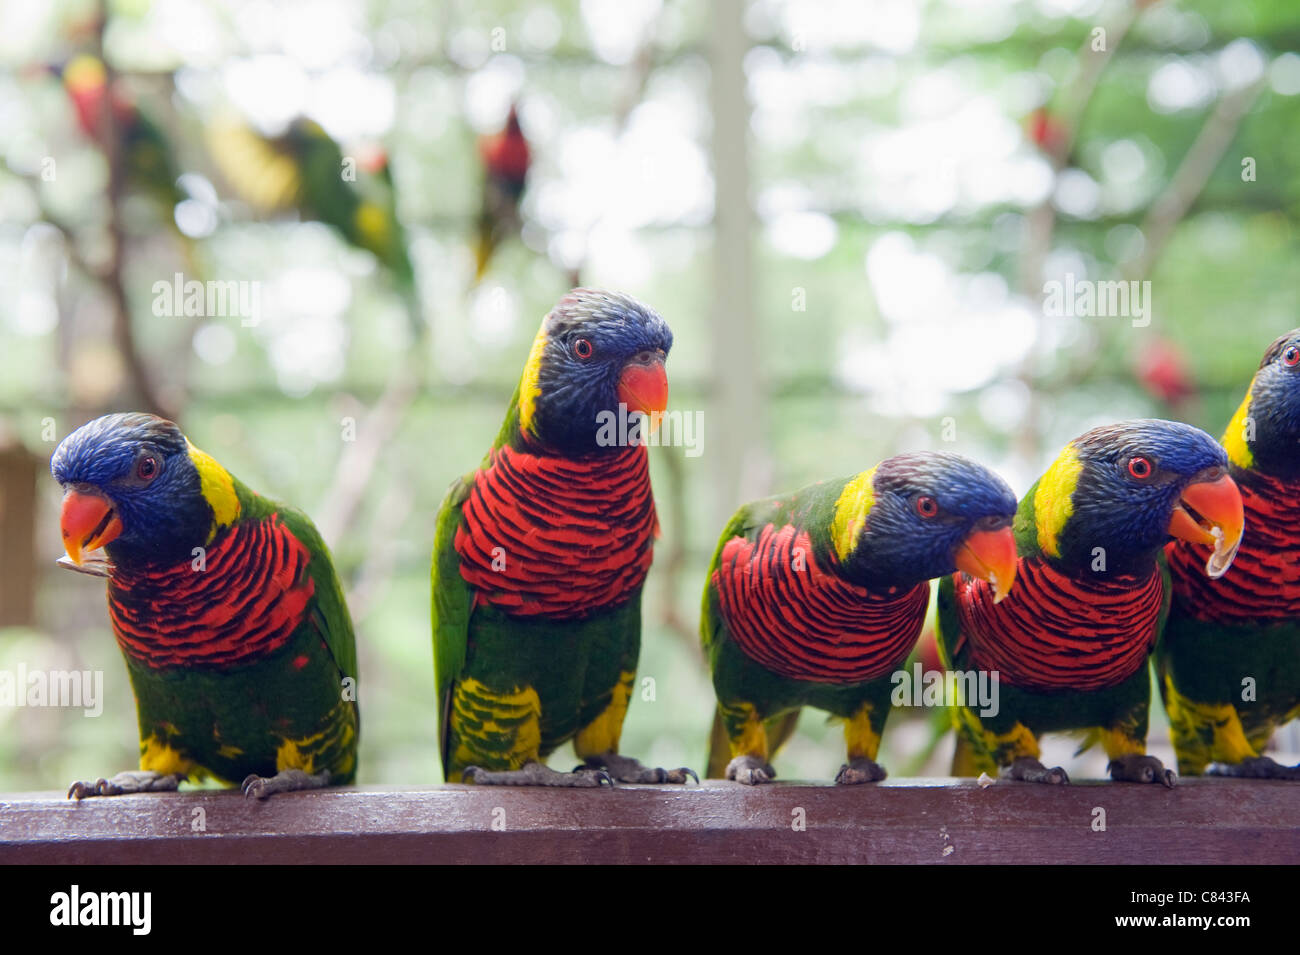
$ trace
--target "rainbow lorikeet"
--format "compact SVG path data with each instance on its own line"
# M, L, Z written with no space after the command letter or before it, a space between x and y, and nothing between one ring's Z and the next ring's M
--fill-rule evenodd
M443 769L449 782L595 787L613 779L631 782L684 782L689 770L650 769L616 752L637 669L641 632L640 597L658 528L640 419L627 414L655 415L666 408L667 382L664 365L673 337L665 321L648 307L622 294L582 288L567 293L543 320L501 430L480 468L453 483L438 515L432 574L435 660ZM570 738L586 766L571 774L552 771L540 760Z
M101 416L72 433L57 447L51 462L52 475L65 489L60 525L70 567L106 577L109 615L136 697L141 746L140 769L90 783L75 782L68 795L77 797L176 789L181 779L209 777L239 782L247 795L263 798L277 792L349 783L355 777L358 728L356 651L350 617L326 547L306 515L256 495L208 455L191 445L174 423L146 413ZM107 560L86 556L102 546Z
M835 780L844 785L882 780L886 772L875 762L894 684L890 677L904 662L918 640L929 604L930 579L963 567L988 582L1002 595L1011 590L1015 571L1015 544L1011 528L1017 500L1007 484L985 468L953 453L899 454L853 477L817 483L789 494L748 503L735 514L721 535L704 593L700 633L718 698L708 775L756 785L775 778L769 759L792 730L801 707L811 705L844 719L848 759Z
M518 232L520 225L519 207L525 187L531 160L529 144L520 126L516 106L511 106L504 129L480 142L479 150L484 176L483 195L477 222L475 250L475 282L481 281L495 250L504 239Z
M414 273L402 224L397 216L395 192L387 153L375 147L357 151L359 155L345 157L341 146L316 122L303 116L293 120L282 134L272 137L264 136L236 117L222 116L208 126L208 148L227 183L261 215L295 211L300 217L330 225L346 243L371 253L390 276L405 305L417 337L423 327Z
M1045 732L1087 730L1084 747L1100 739L1110 760L1112 779L1174 785L1175 775L1145 751L1150 692L1147 662L1168 606L1169 589L1159 557L1170 536L1218 544L1208 573L1221 575L1230 563L1243 531L1242 498L1227 471L1227 455L1206 433L1186 425L1149 418L1096 428L1071 441L1021 500L1014 525L1019 555L1016 591L997 605L989 585L960 573L942 581L939 593L938 639L942 658L949 669L999 674L996 706L978 709L968 700L953 708L959 736L953 774L969 775L1004 767L1009 778L1048 783L1069 782L1063 768L1046 769L1040 761L1039 737Z
M165 208L168 221L172 222L172 209L187 196L177 183L180 174L174 148L161 128L131 99L119 89L110 90L105 65L99 58L88 54L79 54L63 65L49 68L60 77L82 133L102 148L108 147L104 118L105 109L111 110L118 137L118 144L128 187L149 196Z
M1249 531L1228 574L1206 580L1207 545L1177 540L1167 549L1174 601L1155 658L1180 772L1199 775L1213 761L1215 774L1300 780L1300 768L1282 766L1262 753L1275 729L1300 713L1300 328L1283 334L1269 346L1244 398L1223 437L1231 474L1241 490Z

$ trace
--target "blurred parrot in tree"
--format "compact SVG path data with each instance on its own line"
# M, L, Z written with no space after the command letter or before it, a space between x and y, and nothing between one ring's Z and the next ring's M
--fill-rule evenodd
M1062 120L1055 115L1046 107L1038 107L1026 118L1025 125L1028 136L1047 156L1055 161L1060 162L1062 166L1067 165L1067 157L1063 154L1068 144L1068 132Z
M1169 717L1180 773L1200 775L1213 760L1215 775L1300 780L1300 768L1283 766L1262 753L1276 729L1300 714L1300 328L1277 338L1268 348L1242 402L1223 437L1231 475L1240 487L1250 530L1228 574L1207 580L1201 572L1210 553L1206 545L1177 541L1167 550L1174 599L1156 656L1159 683Z
M1174 785L1175 775L1145 753L1151 681L1147 664L1168 606L1169 588L1161 556L1170 536L1218 545L1206 572L1216 576L1227 570L1243 531L1242 503L1222 448L1198 428L1148 418L1093 429L1071 442L1021 500L1014 524L1019 556L1016 591L998 605L988 584L959 573L940 583L938 637L945 664L952 670L1000 673L996 703L984 714L971 699L954 707L958 738L953 775L974 775L1004 767L1008 778L1056 784L1069 782L1065 770L1042 765L1038 739L1046 731L1087 731L1081 750L1100 740L1108 756L1111 779Z
M1138 380L1146 392L1156 399L1168 405L1176 411L1186 412L1185 406L1196 397L1197 388L1182 351L1172 341L1159 337L1152 337L1139 353L1136 366Z
M53 66L49 69L60 77L82 133L106 152L110 146L105 121L105 110L111 110L117 133L127 187L133 191L149 196L164 208L166 221L174 228L174 207L188 196L177 183L180 175L179 167L172 144L160 128L116 84L110 94L105 64L95 56L80 53L62 66Z
M494 251L505 239L518 233L521 223L519 207L525 187L530 164L530 149L519 123L516 106L511 106L504 129L482 140L479 148L484 174L483 196L477 224L475 251L475 283L480 282L485 274Z
M960 567L989 582L1000 596L1011 590L1017 562L1011 525L1017 502L1008 485L985 468L955 454L933 452L897 455L856 476L811 485L789 494L753 502L742 507L724 529L712 562L702 608L701 635L718 699L707 775L756 785L775 778L769 759L793 729L802 706L813 706L844 719L848 758L835 780L841 784L873 783L886 775L875 761L895 685L890 676L904 663L917 641L929 606L930 580Z
M416 341L423 337L425 325L405 234L396 210L396 194L386 151L370 147L358 156L345 156L341 147L317 122L301 116L290 123L285 132L275 137L264 136L238 118L226 115L208 125L207 146L223 176L236 193L262 215L295 211L304 219L325 223L350 245L370 252L390 275L406 309Z
M683 783L691 770L650 768L617 753L622 725L633 690L641 637L641 594L658 528L641 427L667 406L665 363L673 335L661 317L648 307L619 293L579 288L565 295L542 321L502 428L480 467L453 484L439 511L432 570L434 643L442 762L448 782L553 786L598 786L608 781ZM552 771L541 760L570 738L585 765L570 773Z
M327 549L310 520L300 512L257 495L187 440L174 423L151 415L132 413L99 417L69 435L54 452L50 471L65 491L61 517L66 566L107 578L108 613L136 696L141 748L139 770L71 785L70 798L176 789L181 779L209 776L241 784L246 796L261 798L280 792L350 783L355 776L359 718L356 697L357 662L351 620ZM86 556L102 546L108 560Z

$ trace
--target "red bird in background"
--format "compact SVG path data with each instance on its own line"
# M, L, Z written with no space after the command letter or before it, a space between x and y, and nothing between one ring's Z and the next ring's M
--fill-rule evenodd
M157 200L164 209L168 222L172 220L174 206L188 196L177 184L180 172L174 149L159 125L142 111L131 96L117 83L110 91L107 70L103 62L91 55L82 54L61 65L51 65L46 68L61 80L81 132L103 150L115 145L121 153L128 186ZM116 126L118 141L113 145L108 141L105 118L110 109Z
M1039 107L1030 114L1026 121L1026 132L1030 139L1049 157L1064 161L1063 152L1066 148L1067 134L1064 124L1045 107Z
M475 256L476 266L475 283L481 280L496 249L504 239L517 234L521 226L519 207L525 187L531 160L529 145L520 126L516 105L511 106L504 129L480 141L479 150L484 170L483 198L478 223Z
M1167 339L1155 338L1142 349L1137 358L1136 367L1137 378L1144 390L1151 396L1175 409L1180 409L1196 396L1196 387L1183 352Z

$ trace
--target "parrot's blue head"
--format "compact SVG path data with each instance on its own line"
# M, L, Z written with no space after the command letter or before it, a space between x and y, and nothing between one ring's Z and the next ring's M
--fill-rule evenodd
M592 453L617 444L633 424L619 421L638 412L649 417L663 412L667 402L667 381L664 363L673 341L671 330L658 314L640 302L619 293L579 287L562 298L542 322L520 382L518 404L520 430L525 439L559 453L574 455ZM631 432L648 436L647 422Z
M849 575L867 585L907 587L960 569L993 583L1000 599L1011 587L1015 577L1016 553L1012 524L1017 504L1015 495L1003 480L983 466L958 455L946 452L917 452L894 456L849 482L837 501L832 530L834 546Z
M1222 567L1215 575L1226 571L1242 535L1244 520L1240 493L1227 472L1228 458L1223 448L1204 432L1189 425L1157 419L1142 419L1096 428L1070 442L1028 495L1019 519L1026 531L1036 533L1039 548L1046 556L1076 570L1105 574L1139 573L1150 569L1158 551L1172 536L1216 546Z
M1300 478L1300 328L1279 336L1267 349L1246 397L1223 437L1223 443L1233 463L1240 467L1257 470L1281 479Z
M207 544L217 523L228 523L239 510L231 478L213 459L192 447L174 423L147 413L122 413L103 416L84 425L62 441L51 459L51 474L65 490L60 526L69 559L80 565L85 553L102 546L115 565L167 565L190 559L194 547Z

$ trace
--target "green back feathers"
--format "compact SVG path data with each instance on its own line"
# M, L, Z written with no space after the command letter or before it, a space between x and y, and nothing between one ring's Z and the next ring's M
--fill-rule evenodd
M439 746L444 769L448 764L448 744L450 724L449 709L453 682L465 665L470 615L472 610L473 593L460 572L460 559L454 547L455 536L462 520L462 506L468 498L473 482L473 473L459 479L450 487L438 513L434 549L432 557L432 616L435 676L439 711Z

